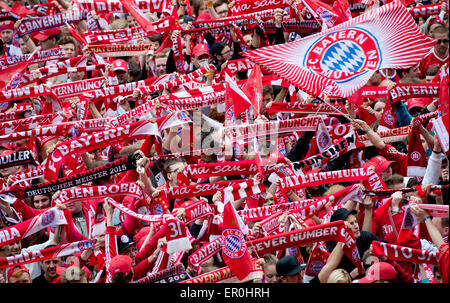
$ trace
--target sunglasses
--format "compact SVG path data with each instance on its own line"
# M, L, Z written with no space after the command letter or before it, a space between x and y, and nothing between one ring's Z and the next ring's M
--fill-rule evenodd
M439 39L441 40L436 40L437 42L437 44L445 43L449 43L449 39Z

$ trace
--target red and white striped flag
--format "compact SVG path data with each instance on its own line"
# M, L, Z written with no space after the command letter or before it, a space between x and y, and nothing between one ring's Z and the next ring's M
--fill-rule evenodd
M434 40L422 34L411 15L401 3L396 1L378 8L371 10L361 15L322 32L294 42L270 46L242 53L245 57L267 68L277 75L312 95L318 96L327 88L334 95L346 98L354 93L368 81L375 71L384 68L406 68L415 65L428 53L435 43Z
M433 125L435 131L442 149L442 151L449 155L449 113L446 114L432 121Z

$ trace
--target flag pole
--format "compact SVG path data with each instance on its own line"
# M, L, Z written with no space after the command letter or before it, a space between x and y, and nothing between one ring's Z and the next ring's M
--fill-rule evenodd
M337 112L345 117L350 121L354 120L349 117L349 116L338 109L331 104L326 102L321 98L317 96L316 98L315 96L315 98L323 103L324 103L331 107Z

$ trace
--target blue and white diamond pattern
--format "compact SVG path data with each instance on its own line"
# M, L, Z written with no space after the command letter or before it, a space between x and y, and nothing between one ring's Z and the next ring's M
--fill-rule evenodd
M226 246L231 252L235 252L239 251L240 247L241 247L241 243L240 239L236 236L232 235L230 235L226 237Z
M338 41L328 48L324 54L322 61L322 68L334 71L339 71L349 73L359 72L365 61L366 56L362 49L355 43L346 39L345 41Z

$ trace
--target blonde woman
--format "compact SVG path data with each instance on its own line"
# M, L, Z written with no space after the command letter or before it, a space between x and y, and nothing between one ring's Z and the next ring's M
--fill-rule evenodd
M327 283L351 283L352 281L352 279L350 275L346 270L339 268L340 269L336 269L331 272L328 278Z

